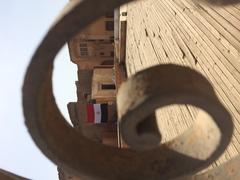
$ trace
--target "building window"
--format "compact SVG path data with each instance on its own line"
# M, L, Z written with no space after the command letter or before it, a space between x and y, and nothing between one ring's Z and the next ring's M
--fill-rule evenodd
M127 16L127 12L122 12L122 16Z
M114 29L114 22L112 21L106 21L105 26L106 30L109 31L113 31Z
M114 53L115 52L111 51L110 56L113 57L114 57Z
M80 47L80 51L88 51L88 48L86 47Z
M102 84L101 87L102 90L115 90L116 88L115 84Z
M81 51L80 54L80 56L88 56L88 52L86 51Z
M88 51L87 44L85 43L80 43L80 56L88 56Z

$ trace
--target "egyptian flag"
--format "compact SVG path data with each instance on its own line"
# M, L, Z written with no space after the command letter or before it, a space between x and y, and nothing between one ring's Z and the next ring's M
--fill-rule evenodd
M87 122L89 123L93 123L98 124L107 122L108 118L108 104L87 104Z

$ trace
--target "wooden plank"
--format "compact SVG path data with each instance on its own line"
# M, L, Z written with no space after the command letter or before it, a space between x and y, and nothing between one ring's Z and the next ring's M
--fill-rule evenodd
M126 56L126 39L127 33L126 35L127 31L126 32L127 28L127 21L121 21L120 24L120 47L119 62L121 64L125 64Z
M239 30L240 8L236 6L215 9L194 3L188 0L170 1L156 1L150 0L148 1L141 1L137 4L131 5L129 9L128 18L130 19L128 26L128 33L132 36L129 40L129 45L127 61L133 67L134 72L157 63L171 63L188 66L192 67L205 75L213 84L218 96L227 107L233 116L235 127L233 139L231 144L226 151L217 162L211 166L216 166L228 160L239 153L238 150L240 147L240 107L238 101L240 97L240 73L239 57L240 45L239 40L240 34ZM163 132L166 141L177 135L182 130L190 125L189 119L190 115L192 118L196 116L196 110L188 111L188 107L179 107L176 109L171 108L164 111L162 110L156 111L162 123L161 126L175 129L168 132ZM173 122L172 117L176 118ZM172 124L168 123L172 120Z

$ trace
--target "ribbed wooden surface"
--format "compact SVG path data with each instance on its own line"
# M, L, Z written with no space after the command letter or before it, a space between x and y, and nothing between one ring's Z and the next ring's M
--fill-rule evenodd
M240 148L240 53L240 5L224 7L215 7L197 3L190 0L146 0L128 5L128 10L127 49L126 58L128 75L130 76L140 70L157 64L172 63L187 66L197 70L205 76L212 84L219 98L227 108L233 117L235 127L232 142L226 151L217 162L211 166L215 166L224 162L237 155ZM167 141L183 132L193 122L198 110L184 105L180 106L176 106L166 108L157 111L157 116L159 120L163 137L163 141Z

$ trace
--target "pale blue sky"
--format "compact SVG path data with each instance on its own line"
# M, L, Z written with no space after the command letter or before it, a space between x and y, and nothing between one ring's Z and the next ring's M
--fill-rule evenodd
M43 0L39 1L25 0L18 1L14 0L2 1L0 7L0 42L0 117L0 168L4 169L35 180L53 180L58 179L56 166L51 163L37 148L30 137L24 124L24 121L21 104L21 89L25 71L31 57L47 30L68 0ZM76 101L76 97L74 81L77 79L77 71L75 66L70 62L66 46L58 56L55 64L54 77L54 86L57 102L63 114L67 117L67 113L66 104L70 101Z

